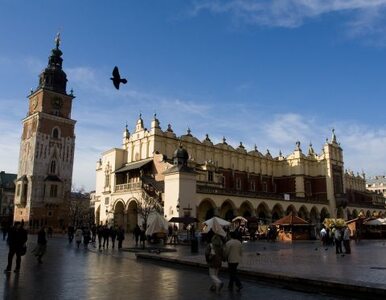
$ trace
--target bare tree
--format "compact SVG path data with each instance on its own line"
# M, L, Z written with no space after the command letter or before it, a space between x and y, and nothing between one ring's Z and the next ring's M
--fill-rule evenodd
M144 228L146 231L149 216L154 212L157 212L162 213L162 206L159 201L155 198L150 196L144 191L142 193L142 201L140 201L137 205L137 210L138 214L142 217L144 224Z

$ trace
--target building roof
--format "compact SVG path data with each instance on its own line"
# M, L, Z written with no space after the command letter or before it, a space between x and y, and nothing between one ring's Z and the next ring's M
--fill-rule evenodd
M366 180L366 184L377 184L384 183L386 186L386 176L377 176L370 178Z
M125 166L116 170L114 173L120 173L125 172L131 170L138 169L146 165L152 161L153 161L153 158L149 158L140 161L129 163Z
M292 214L290 214L274 222L273 225L310 225L308 222L303 219Z
M0 187L7 188L13 188L14 186L14 182L16 179L18 174L6 173L3 171L1 171L0 174Z
M57 176L55 175L49 175L43 180L46 181L61 182L63 181Z

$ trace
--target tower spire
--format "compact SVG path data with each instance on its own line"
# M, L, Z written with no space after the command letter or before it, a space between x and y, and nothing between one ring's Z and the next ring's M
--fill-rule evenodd
M40 75L38 89L42 88L51 90L59 93L66 94L66 90L67 78L66 73L62 70L62 66L63 60L61 56L63 54L59 47L61 43L60 33L58 33L55 38L55 48L52 50L48 60L48 64L44 71Z

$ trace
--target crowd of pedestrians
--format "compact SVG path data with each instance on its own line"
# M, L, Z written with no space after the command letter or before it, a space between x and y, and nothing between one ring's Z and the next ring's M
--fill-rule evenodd
M84 249L88 249L90 243L95 247L102 251L102 249L108 249L111 244L111 249L115 249L116 243L117 241L117 248L120 249L122 248L122 243L125 237L124 229L120 226L110 226L101 224L97 226L96 225L88 226L81 226L75 229L73 226L69 226L67 230L69 243L71 244L74 239L78 249L83 242Z
M350 241L351 231L349 227L348 226L340 227L333 226L330 230L330 228L323 227L320 232L320 238L323 246L327 247L330 246L335 246L336 255L337 254L350 254L351 252ZM343 246L345 251L343 253Z

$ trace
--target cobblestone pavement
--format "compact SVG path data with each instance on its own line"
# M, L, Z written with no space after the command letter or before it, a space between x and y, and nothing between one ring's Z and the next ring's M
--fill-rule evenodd
M225 288L219 296L209 291L209 279L206 271L187 269L183 267L171 268L149 262L137 261L133 253L109 249L100 252L92 247L88 250L69 245L64 237L56 237L49 239L47 252L43 259L43 264L39 265L34 257L30 252L34 248L36 237L29 235L28 253L23 257L20 274L11 273L7 275L2 273L0 292L0 299L107 299L227 299L256 299L260 298L275 299L338 299L330 296L305 293L283 289L265 284L259 284L252 281L244 281L244 288L241 293L231 293ZM0 264L5 268L8 249L5 242L0 241ZM182 246L177 247L179 255L187 254L189 248ZM222 278L227 281L225 273ZM126 247L130 243L126 241Z
M351 254L336 254L334 246L322 247L319 241L274 242L258 241L248 242L243 244L244 254L240 268L248 270L281 274L306 278L312 278L318 280L326 280L357 285L370 286L386 289L386 241L378 240L363 240L358 243L351 241ZM204 262L203 253L204 251L201 245L198 255L190 254L187 247L183 250L173 253L163 254L168 256L183 257L192 261Z

